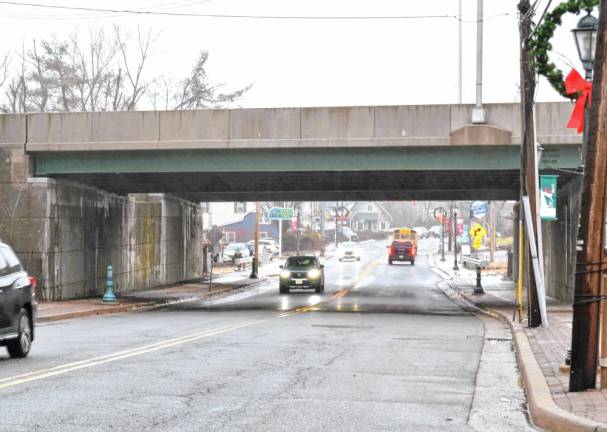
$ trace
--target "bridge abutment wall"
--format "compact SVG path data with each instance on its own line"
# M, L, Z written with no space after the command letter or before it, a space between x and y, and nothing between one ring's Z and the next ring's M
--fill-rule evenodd
M43 300L59 300L103 295L105 287L107 265L113 265L114 287L119 294L173 283L202 276L203 221L200 206L165 194L137 194L122 196L68 181L33 177L30 159L18 137L0 133L0 239L13 247L28 271L39 280L38 297ZM7 127L0 122L0 132L6 132ZM16 142L2 142L14 138Z
M558 189L557 221L542 221L542 240L544 255L544 269L546 293L550 297L567 302L573 302L574 288L574 276L576 264L576 247L578 231L578 225L581 199L582 175L572 180Z

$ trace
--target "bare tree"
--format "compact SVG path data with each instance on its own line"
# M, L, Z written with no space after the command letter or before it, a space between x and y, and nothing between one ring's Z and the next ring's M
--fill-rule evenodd
M10 61L10 57L9 53L5 53L4 57L0 57L0 87L1 89L7 80L9 75L8 68L9 70Z
M208 51L201 51L189 77L180 82L173 97L175 104L173 109L197 109L211 107L218 107L223 104L232 102L240 98L247 91L252 87L252 84L230 93L222 93L218 91L224 84L214 86L210 84L206 71L206 63L209 56Z
M121 33L119 27L115 26L115 34L117 43L122 56L126 80L129 86L128 91L125 90L123 101L125 110L134 110L137 104L148 88L143 81L143 70L148 57L150 48L157 36L153 36L151 31L148 31L146 35L142 35L141 31L138 27L137 38L136 56L130 52L125 38ZM131 59L135 59L134 63Z
M158 36L149 31L144 33L138 28L136 41L125 36L119 27L115 26L111 37L101 30L89 30L89 38L85 43L77 33L64 40L53 39L33 40L29 50L23 49L20 67L9 67L9 54L0 59L0 95L4 96L4 103L0 103L0 112L53 111L119 111L136 109L145 95L155 109L190 109L216 107L235 101L243 95L251 86L231 92L221 92L223 84L211 85L205 70L208 54L205 50L201 52L189 76L181 81L172 81L162 76L155 78L149 76L146 69L153 44Z

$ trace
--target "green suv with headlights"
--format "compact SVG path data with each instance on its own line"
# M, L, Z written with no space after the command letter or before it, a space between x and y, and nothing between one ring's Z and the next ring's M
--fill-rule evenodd
M286 294L292 289L314 289L316 293L324 293L324 267L315 256L294 256L288 258L285 264L281 268L282 270L279 277L279 290L281 294Z

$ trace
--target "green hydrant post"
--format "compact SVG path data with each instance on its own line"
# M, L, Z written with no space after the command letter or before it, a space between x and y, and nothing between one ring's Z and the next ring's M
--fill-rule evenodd
M102 299L103 302L112 303L118 302L113 290L113 275L112 266L108 264L107 271L106 284L106 288L105 293Z

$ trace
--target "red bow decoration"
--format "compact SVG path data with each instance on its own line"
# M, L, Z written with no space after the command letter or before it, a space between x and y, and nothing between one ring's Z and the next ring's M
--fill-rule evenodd
M579 94L576 100L574 109L567 124L567 128L575 128L580 134L584 129L584 111L587 99L590 106L591 98L592 83L584 80L578 72L574 68L567 76L564 83L565 87L565 92L570 95Z

